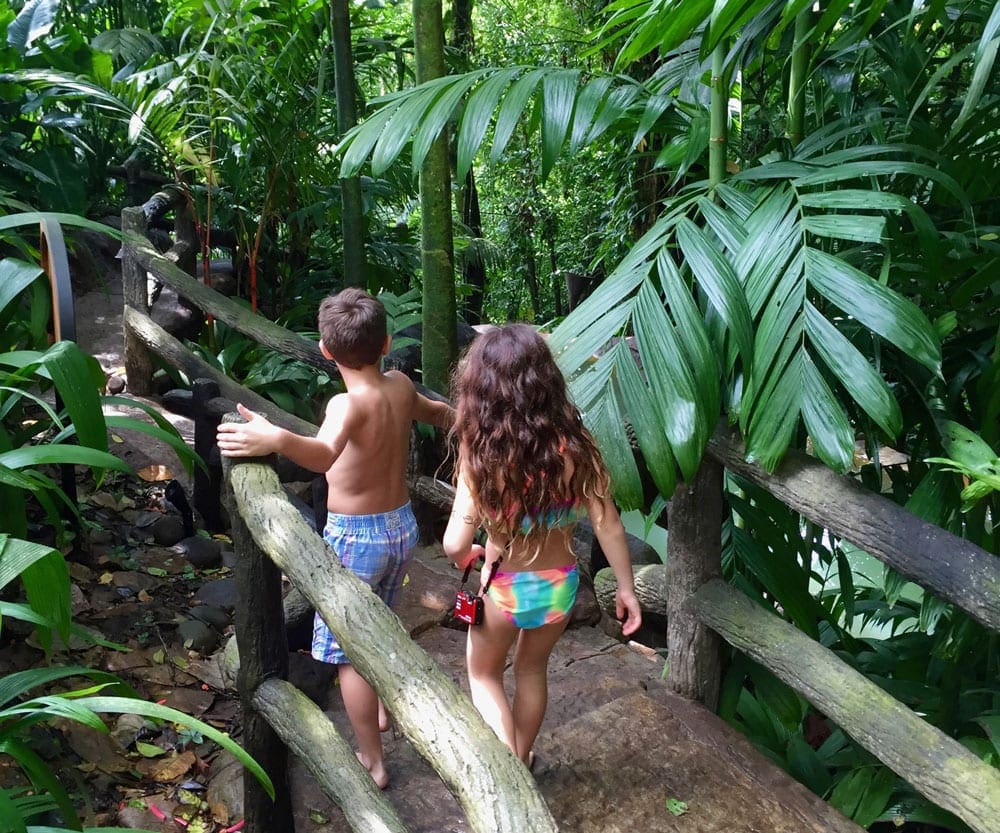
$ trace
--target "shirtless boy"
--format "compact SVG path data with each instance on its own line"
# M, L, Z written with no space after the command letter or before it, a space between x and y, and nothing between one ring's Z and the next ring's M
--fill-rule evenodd
M409 378L397 371L381 372L380 359L390 350L383 304L363 290L350 288L325 299L319 307L319 346L324 356L336 363L347 391L331 399L316 437L299 435L279 427L241 405L236 406L247 423L222 423L216 437L221 453L228 457L261 456L276 452L313 471L326 473L328 488L328 517L323 536L344 563L391 607L402 584L406 567L417 540L417 526L410 505L405 474L413 419L446 429L454 416L450 405L421 396ZM316 659L336 665L345 707L358 743L358 757L381 789L388 785L380 734L389 724L376 692L353 668L318 612L314 621L312 654Z

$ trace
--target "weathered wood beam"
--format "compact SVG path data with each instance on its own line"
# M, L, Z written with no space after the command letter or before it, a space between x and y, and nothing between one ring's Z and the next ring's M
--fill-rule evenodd
M790 451L776 471L770 475L757 464L745 461L745 445L725 429L719 429L710 440L706 452L725 467L763 488L802 515L861 548L930 592L966 611L975 620L994 631L1000 632L1000 558L978 546L916 516L890 500L865 489L852 479L837 474L818 461L798 451Z
M326 795L330 796L342 810L354 833L406 833L406 828L395 809L359 761L348 743L332 724L329 719L309 698L287 681L276 679L263 681L252 694L252 704L266 719L288 746L308 767Z
M928 723L824 647L717 578L702 586L687 604L693 614L732 645L772 671L876 757L935 804L955 814L978 833L996 833L1000 828L1000 772L982 761L955 740Z
M348 570L339 569L335 554L289 505L274 470L258 462L235 463L229 476L237 508L257 544L299 588L328 623L357 670L372 685L416 750L429 762L459 801L473 830L483 833L545 833L558 829L528 770L494 734L467 698L421 647L412 641L397 616L361 581Z
M142 344L180 370L191 379L209 379L217 383L223 396L235 402L241 402L252 410L263 414L274 423L297 433L313 436L318 431L318 427L285 411L267 399L234 381L198 357L147 316L126 305L122 314L126 332L131 334ZM132 378L128 385L132 390Z
M158 253L146 238L133 235L126 239L137 262L158 279L192 302L201 309L247 336L270 348L297 359L326 372L333 378L340 378L336 365L322 356L317 343L272 322L193 278L172 262Z

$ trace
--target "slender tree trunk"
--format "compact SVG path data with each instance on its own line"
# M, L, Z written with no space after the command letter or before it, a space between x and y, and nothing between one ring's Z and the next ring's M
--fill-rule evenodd
M724 70L724 64L727 47L726 43L720 43L713 52L712 59L710 119L709 160L709 182L713 187L725 179L726 169L728 134L728 107L729 85Z
M796 19L794 31L794 41L789 80L787 112L787 126L786 135L793 148L801 141L804 135L804 128L806 97L806 83L809 59L809 44L806 38L812 25L812 11L808 8L799 13Z
M482 322L483 298L486 280L485 264L477 249L470 247L462 265L462 281L470 290L463 311L463 318L469 325ZM455 191L456 207L466 232L472 240L482 239L482 222L474 171L471 167L465 177L464 185ZM470 64L474 49L474 38L472 24L472 13L474 0L453 0L452 7L454 23L452 45Z
M420 170L419 181L421 216L421 251L423 294L422 363L424 385L436 391L447 394L450 372L457 354L456 339L456 298L454 277L453 236L450 194L450 167L447 136L443 132L431 146ZM417 84L445 75L443 30L441 0L413 0Z
M331 0L330 11L334 56L338 132L342 135L356 124L355 81L348 0ZM367 287L367 268L365 250L365 226L360 175L340 180L342 209L341 221L343 240L343 282L345 286Z

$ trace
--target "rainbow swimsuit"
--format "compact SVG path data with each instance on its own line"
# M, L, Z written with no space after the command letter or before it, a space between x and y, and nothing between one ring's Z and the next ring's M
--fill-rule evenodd
M517 628L530 629L561 621L567 617L573 606L579 583L579 571L576 564L563 567L534 571L512 572L497 572L487 591L487 595L508 620Z

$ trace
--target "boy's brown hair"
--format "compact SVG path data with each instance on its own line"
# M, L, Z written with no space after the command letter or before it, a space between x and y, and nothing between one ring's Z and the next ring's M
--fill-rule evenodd
M382 302L365 291L357 288L347 288L336 294L325 298L319 307L318 325L321 341L339 365L354 369L379 363L387 333L386 312Z

